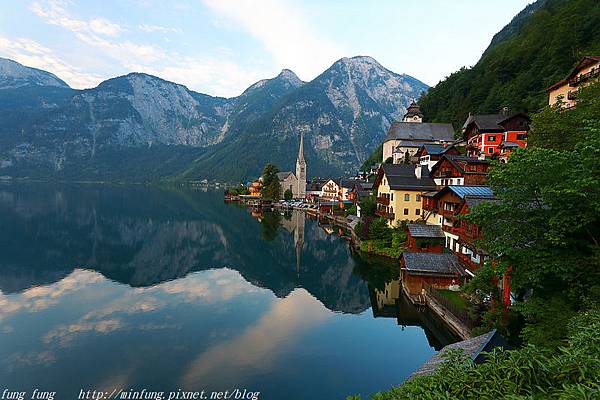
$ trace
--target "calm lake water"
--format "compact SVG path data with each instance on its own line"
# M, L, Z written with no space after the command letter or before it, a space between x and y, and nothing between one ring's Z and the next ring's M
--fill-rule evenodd
M397 299L393 267L388 263L371 260L367 262L351 254L348 243L336 235L328 235L318 222L299 213L253 216L248 208L223 204L222 193L213 191L78 185L0 184L0 389L31 391L35 388L56 391L58 399L76 399L80 390L147 389L159 391L244 389L261 392L260 399L342 399L351 394L370 394L400 383L440 347L456 340L437 320Z

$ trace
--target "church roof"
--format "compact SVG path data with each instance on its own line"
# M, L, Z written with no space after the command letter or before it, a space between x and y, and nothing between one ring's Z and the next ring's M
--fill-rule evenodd
M404 122L394 121L388 131L385 141L394 140L438 141L445 141L449 142L453 141L454 135L454 130L451 124L443 123L428 123Z
M278 172L277 175L279 181L283 181L288 178L289 175L293 175L294 174L290 171L281 171L283 172Z

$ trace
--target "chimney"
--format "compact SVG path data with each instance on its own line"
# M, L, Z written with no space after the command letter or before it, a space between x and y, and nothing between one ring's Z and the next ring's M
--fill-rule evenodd
M501 110L501 114L504 116L508 116L509 110L510 109L506 106L503 106Z
M421 164L417 164L415 167L415 176L419 179L421 179L422 175L422 166Z

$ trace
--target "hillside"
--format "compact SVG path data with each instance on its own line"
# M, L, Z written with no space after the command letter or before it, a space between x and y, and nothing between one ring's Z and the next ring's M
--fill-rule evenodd
M600 54L600 3L596 0L538 0L520 13L494 37L490 45L476 65L471 68L464 68L452 74L432 88L419 101L426 120L436 122L451 122L456 127L461 127L469 112L478 113L494 112L506 105L513 111L535 112L545 105L547 100L545 88L564 77L583 55Z
M134 73L106 80L93 89L73 90L50 73L27 67L10 60L0 60L0 117L4 118L0 131L0 176L25 177L42 179L120 181L146 181L165 179L243 181L256 177L266 162L276 162L283 170L294 167L300 131L304 132L309 175L334 175L354 172L383 138L390 123L401 115L411 100L420 96L429 87L412 77L391 72L368 56L340 59L311 82L302 82L291 70L284 70L274 78L260 80L236 98L220 98L192 91L184 86L142 73Z

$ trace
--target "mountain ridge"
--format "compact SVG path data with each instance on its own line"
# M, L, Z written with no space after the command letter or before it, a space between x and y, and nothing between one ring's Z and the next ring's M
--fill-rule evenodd
M308 156L309 174L331 174L356 168L383 136L391 121L401 115L411 100L428 88L415 78L390 72L371 57L358 56L339 60L312 81L303 83L292 70L283 69L277 76L255 82L239 96L231 98L216 97L190 90L186 86L144 73L134 72L105 80L94 88L78 90L60 86L49 87L34 81L0 91L0 104L7 104L6 115L11 114L11 123L0 128L0 175L60 179L104 180L108 177L119 180L194 179L245 180L256 176L265 162L277 162L284 169L293 165L297 151L297 139L301 130L305 132L309 146L320 149ZM163 172L156 166L164 164L169 166ZM149 166L149 157L157 158Z

